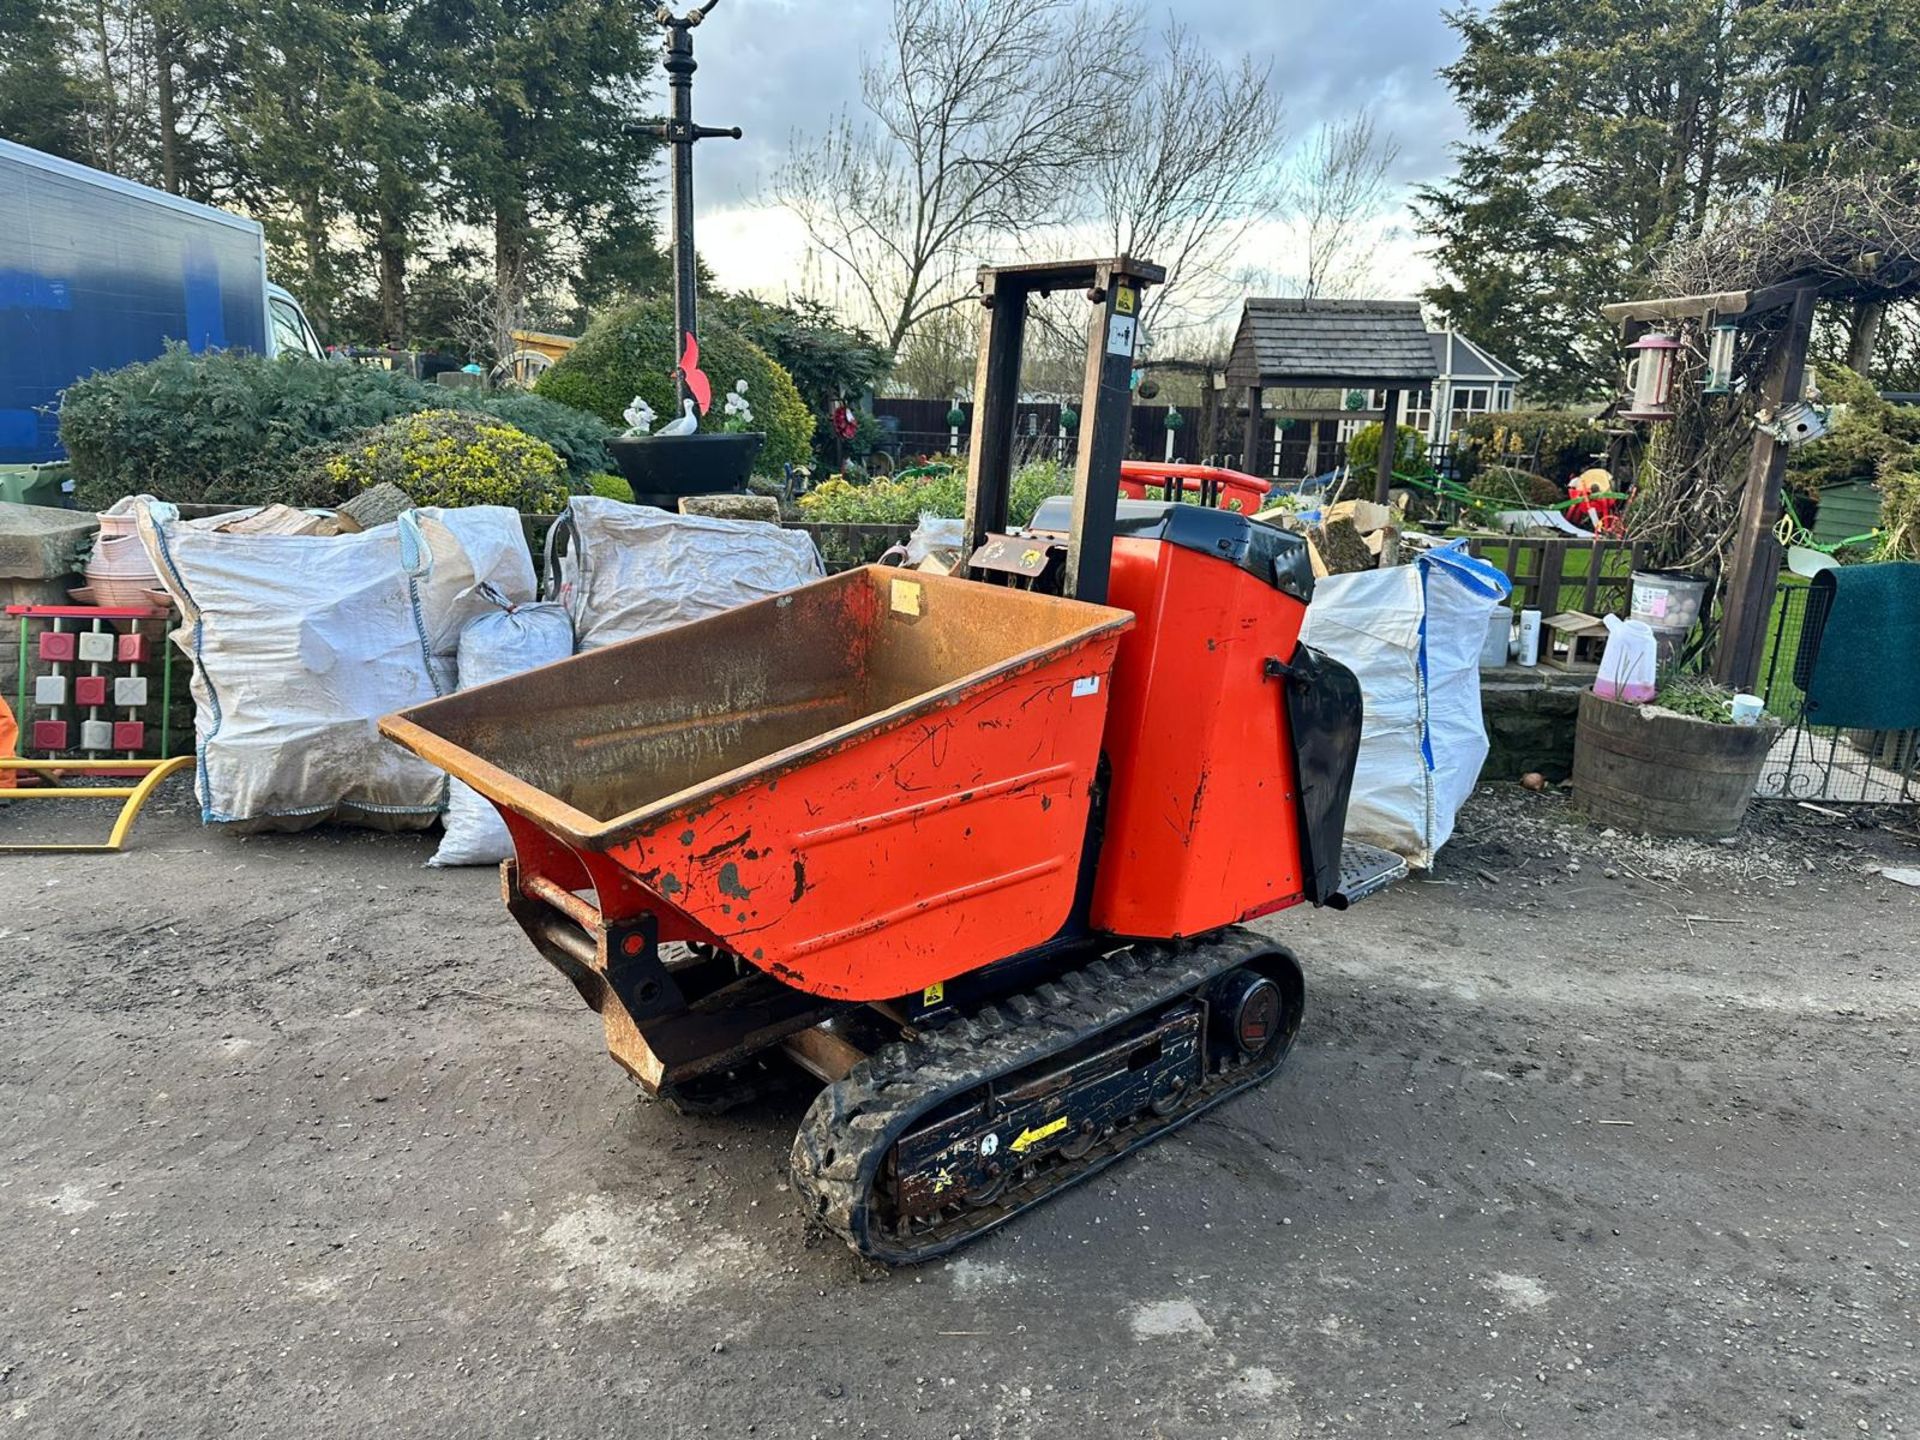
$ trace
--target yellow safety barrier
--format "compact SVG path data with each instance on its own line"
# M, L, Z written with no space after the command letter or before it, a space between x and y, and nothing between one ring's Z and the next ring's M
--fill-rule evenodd
M123 803L108 839L104 844L59 843L45 844L20 844L0 842L0 852L28 852L108 853L120 851L141 808L161 781L193 763L194 755L188 754L161 760L101 759L96 760L34 759L11 756L0 757L0 770L56 774L105 771L140 772L137 782L129 785L17 787L0 793L4 800L65 799L121 799Z

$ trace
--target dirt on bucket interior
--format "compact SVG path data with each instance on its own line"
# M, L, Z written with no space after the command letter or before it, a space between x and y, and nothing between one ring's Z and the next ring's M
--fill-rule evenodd
M249 1434L1053 1437L1892 1435L1918 1429L1914 1058L1920 894L1899 876L1920 866L1911 812L1864 823L1792 807L1763 807L1731 845L1649 841L1585 827L1556 795L1504 789L1476 794L1437 868L1343 914L1295 912L1264 923L1302 954L1309 1015L1295 1058L1277 1079L946 1262L889 1274L810 1233L785 1186L785 1156L806 1087L719 1119L686 1120L641 1099L601 1051L597 1023L506 920L492 872L423 870L435 837L331 830L247 840L201 827L185 786L172 785L119 856L1 856L0 1165L0 1412L22 1436ZM42 838L101 818L93 806L0 805L0 841Z

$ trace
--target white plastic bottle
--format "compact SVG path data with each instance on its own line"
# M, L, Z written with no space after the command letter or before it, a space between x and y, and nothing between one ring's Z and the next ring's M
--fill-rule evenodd
M1609 632L1593 691L1602 698L1637 704L1652 702L1657 690L1657 644L1654 632L1646 622L1608 615L1603 618Z
M1542 622L1542 612L1537 609L1521 609L1519 624L1519 648L1518 663L1525 667L1535 666L1538 662Z

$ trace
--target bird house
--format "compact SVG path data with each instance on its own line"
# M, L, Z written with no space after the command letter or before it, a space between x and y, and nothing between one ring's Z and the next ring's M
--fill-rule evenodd
M1652 331L1627 348L1635 354L1628 366L1628 379L1632 391L1631 408L1621 413L1623 418L1642 421L1670 420L1674 415L1671 400L1673 377L1681 342L1673 335Z
M1581 611L1566 611L1547 618L1542 622L1548 636L1540 658L1543 664L1562 670L1573 671L1597 670L1608 633L1605 623L1602 619Z

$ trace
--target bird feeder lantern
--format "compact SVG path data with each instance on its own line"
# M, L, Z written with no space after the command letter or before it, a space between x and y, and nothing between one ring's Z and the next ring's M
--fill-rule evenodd
M1730 321L1722 321L1715 324L1709 332L1704 393L1710 395L1724 395L1732 393L1737 324Z
M1622 418L1639 421L1661 421L1673 419L1675 412L1670 402L1674 370L1681 343L1674 335L1656 332L1645 335L1628 348L1634 355L1627 368L1632 397L1630 408L1622 413Z

